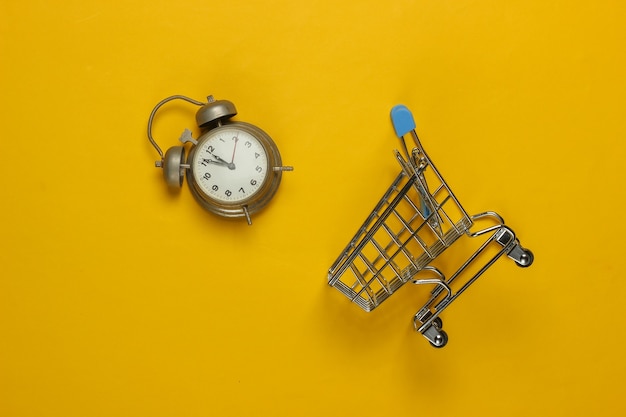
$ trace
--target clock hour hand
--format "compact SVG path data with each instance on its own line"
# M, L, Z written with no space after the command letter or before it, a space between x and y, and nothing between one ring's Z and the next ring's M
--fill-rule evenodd
M212 156L216 159L214 160L208 160L209 163L213 163L221 166L225 166L229 168L230 170L234 170L236 168L234 163L230 162L230 163L226 161L220 157L212 153L211 152L211 156Z

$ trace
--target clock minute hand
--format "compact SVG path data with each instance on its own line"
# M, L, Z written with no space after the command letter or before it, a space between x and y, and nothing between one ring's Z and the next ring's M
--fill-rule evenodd
M215 158L215 162L214 160L209 160L209 162L228 167L230 170L234 170L236 168L234 163L230 162L230 163L226 161L220 157L212 153L210 154Z

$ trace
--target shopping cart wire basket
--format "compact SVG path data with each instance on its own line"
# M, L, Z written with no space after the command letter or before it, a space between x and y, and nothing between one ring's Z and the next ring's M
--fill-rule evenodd
M404 156L396 149L394 154L401 167L401 171L349 243L330 268L328 274L328 282L367 312L372 311L407 282L434 286L426 302L413 318L414 329L420 333L435 347L444 347L448 340L440 314L502 256L506 255L522 267L529 267L534 259L532 252L522 247L512 229L506 226L501 216L494 212L468 215L423 148L416 133L413 116L407 107L399 104L390 111L396 135L400 138ZM481 240L476 250L448 277L432 262L461 237ZM415 145L410 152L405 139L409 135Z

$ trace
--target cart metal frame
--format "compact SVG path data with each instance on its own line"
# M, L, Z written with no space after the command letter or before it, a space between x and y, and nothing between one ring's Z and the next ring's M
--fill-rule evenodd
M352 239L328 271L328 282L367 312L372 311L407 282L434 286L429 298L413 317L413 327L435 347L444 347L448 340L440 314L505 254L519 266L528 268L535 258L531 251L522 247L512 229L507 226L501 216L491 211L473 215L466 212L423 148L416 132L413 116L407 107L399 105L392 109L391 116L396 135L400 138L404 156L396 149L394 154L402 170ZM432 262L462 236L483 239L482 244L448 277ZM415 145L409 153L404 136L410 136Z

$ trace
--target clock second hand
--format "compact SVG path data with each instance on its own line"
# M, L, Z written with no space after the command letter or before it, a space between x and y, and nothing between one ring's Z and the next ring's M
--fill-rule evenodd
M238 138L238 136L237 136L233 138L235 140L235 144L233 150L232 156L230 164L232 164L233 166L231 169L234 169L234 162L235 153L237 148ZM230 168L230 166L228 167Z

